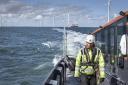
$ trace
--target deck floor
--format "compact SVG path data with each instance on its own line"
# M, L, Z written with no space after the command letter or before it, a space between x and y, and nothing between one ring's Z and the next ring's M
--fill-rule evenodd
M66 80L67 78L66 83L65 85L80 85L80 81L76 80L73 76L72 74L74 74L68 70L67 69L67 74L66 74L67 76ZM109 85L109 79L111 78L107 77L106 77L105 81L101 84L99 85Z
M66 85L80 85L80 82L76 80L73 76L73 73L71 72L67 69L67 71L66 78L67 76L66 81Z

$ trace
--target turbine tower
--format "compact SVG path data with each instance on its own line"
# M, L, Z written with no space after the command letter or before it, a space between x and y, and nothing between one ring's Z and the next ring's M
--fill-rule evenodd
M2 17L0 13L0 27L2 27Z
M55 17L54 14L52 20L53 18L53 27L55 27Z

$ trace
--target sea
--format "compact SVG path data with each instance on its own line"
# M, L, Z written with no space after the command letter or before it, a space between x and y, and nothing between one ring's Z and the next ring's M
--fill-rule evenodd
M64 28L62 27L0 27L0 85L41 85L44 83L43 82L50 72L57 62L57 61L63 57L64 47L64 38L65 40L64 33ZM66 28L66 32L67 36L66 38L67 52L68 55L73 55L71 56L75 57L79 49L83 46L84 46L86 35L96 30L96 27L80 27L76 28Z

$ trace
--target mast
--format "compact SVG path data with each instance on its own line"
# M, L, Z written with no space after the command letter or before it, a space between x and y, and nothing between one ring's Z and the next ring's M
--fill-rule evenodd
M66 55L66 30L64 25L63 39L63 57L67 56Z
M64 26L64 33L63 37L64 41L63 42L63 56L64 58L67 54L67 35L66 26ZM67 19L67 29L69 25L69 13L66 15Z
M108 15L107 20L109 23L110 17L110 10L111 0L108 0Z

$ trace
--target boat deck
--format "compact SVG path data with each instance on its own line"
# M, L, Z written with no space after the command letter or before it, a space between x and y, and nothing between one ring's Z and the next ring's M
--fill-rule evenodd
M67 73L66 76L67 74L66 83L65 85L80 85L80 81L76 80L73 76L73 72L71 72L68 70L67 69ZM106 80L101 84L99 85L109 85L109 79L111 78L108 77L104 79Z

